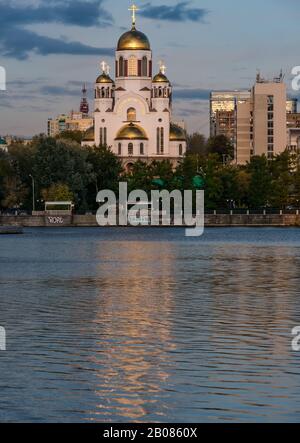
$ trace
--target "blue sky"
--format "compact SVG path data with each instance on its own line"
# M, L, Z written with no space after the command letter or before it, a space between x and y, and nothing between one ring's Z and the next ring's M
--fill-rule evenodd
M274 77L282 68L286 76L286 81L289 89L291 81L290 73L293 66L300 65L299 40L296 35L300 17L300 0L253 0L249 2L234 0L193 0L189 1L151 0L135 0L140 10L137 20L137 27L148 35L153 50L154 66L158 70L158 60L163 59L168 68L167 73L174 87L174 118L183 117L187 122L189 132L198 130L208 134L208 94L211 89L227 89L250 88L258 68L265 77ZM93 83L98 73L100 61L104 59L113 67L113 52L118 38L130 25L129 0L0 0L0 65L5 67L7 72L7 92L0 91L0 134L10 133L27 136L46 131L47 118L79 107L81 83L87 82L91 98Z

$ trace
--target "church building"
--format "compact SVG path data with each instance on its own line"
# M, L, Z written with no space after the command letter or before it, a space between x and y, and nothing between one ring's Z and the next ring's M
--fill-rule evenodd
M115 81L110 77L109 68L105 62L101 63L101 72L96 81L95 86L94 113L94 126L87 130L82 144L91 146L108 145L115 154L120 157L124 166L129 169L135 161L140 160L147 162L154 160L169 159L175 166L184 155L186 151L186 133L182 126L172 123L172 86L166 75L166 67L161 62L159 72L152 77L153 63L150 43L146 35L136 29L136 14L137 8L134 4L130 9L132 13L132 29L121 36L117 45L115 65Z

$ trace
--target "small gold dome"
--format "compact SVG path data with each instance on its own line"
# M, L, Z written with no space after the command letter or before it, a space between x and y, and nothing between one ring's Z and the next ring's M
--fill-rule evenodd
M116 140L147 140L148 138L144 130L139 126L135 124L131 123L122 127L118 132L116 138Z
M96 83L113 83L113 81L110 77L110 76L103 72L98 78L97 77Z
M169 81L167 77L161 72L158 73L158 74L154 76L153 81L154 82L168 82L169 84Z
M186 141L186 134L184 130L180 127L179 126L172 123L170 125L170 141Z
M136 30L134 26L131 30L123 34L120 38L118 42L117 49L118 51L125 50L150 50L150 43L146 35L141 32Z
M84 134L83 142L84 141L89 141L94 142L95 138L94 140L94 126L90 127Z

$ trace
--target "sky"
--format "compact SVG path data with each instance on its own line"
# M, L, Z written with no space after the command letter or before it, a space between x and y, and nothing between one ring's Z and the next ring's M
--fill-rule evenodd
M209 94L211 90L249 89L254 81L258 69L265 78L273 78L283 69L288 90L291 91L291 68L300 65L299 40L296 35L300 17L300 0L253 0L249 2L238 0L135 0L140 10L137 15L137 28L148 36L153 53L154 70L158 71L158 61L162 59L167 67L167 75L174 87L174 99L173 110L174 120L185 119L189 133L199 131L207 135L209 126ZM13 134L27 137L47 131L47 118L79 109L82 83L87 82L90 106L92 110L93 85L100 70L100 61L105 60L111 67L114 76L114 52L118 39L131 25L129 8L132 2L128 0L0 0L0 66L5 67L7 79L7 91L0 91L0 135Z

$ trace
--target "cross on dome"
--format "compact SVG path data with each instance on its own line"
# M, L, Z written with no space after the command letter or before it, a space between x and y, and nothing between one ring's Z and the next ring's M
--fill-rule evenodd
M135 4L131 4L133 5L129 8L129 11L133 12L132 13L132 25L134 29L136 22L136 12L140 10L139 9Z
M100 66L104 74L106 71L107 63L104 61L103 60L100 64Z
M161 61L159 62L160 72L165 75L167 67L165 65L163 61Z

